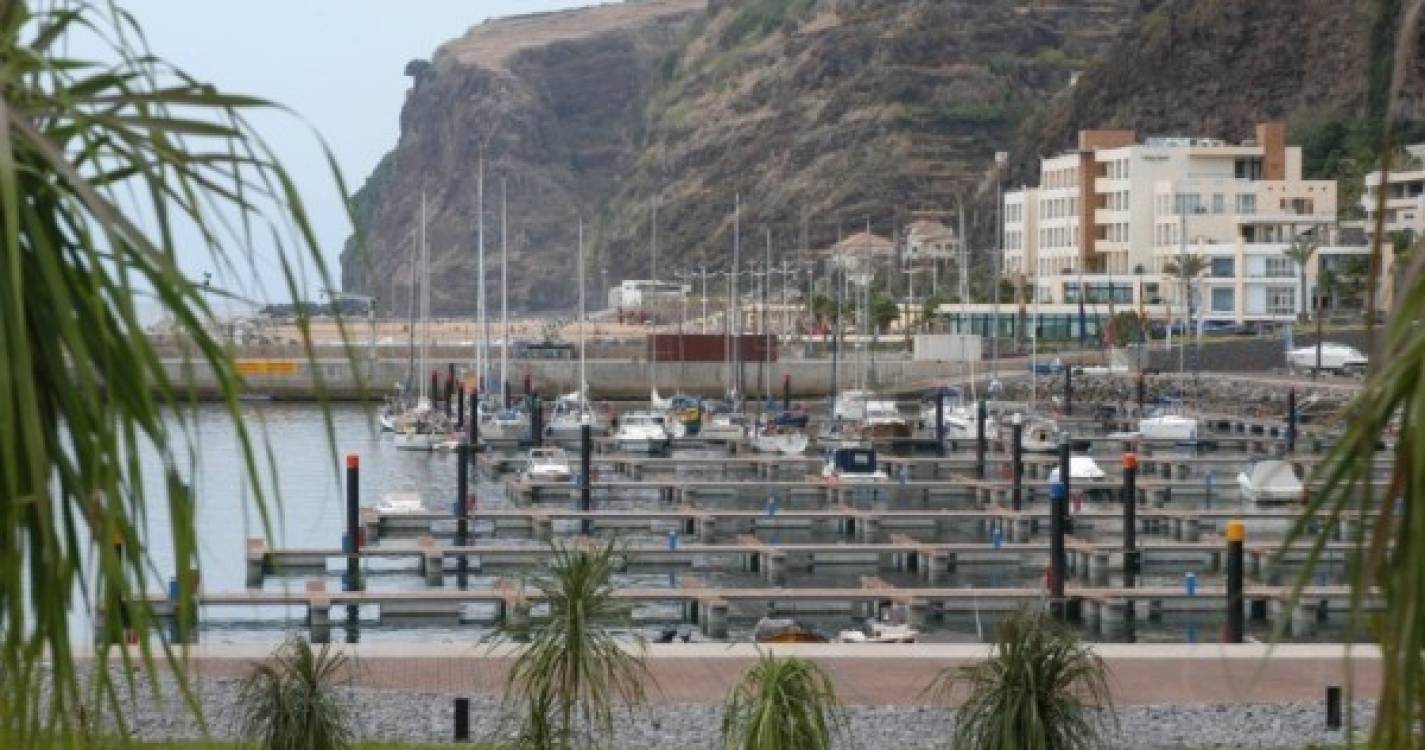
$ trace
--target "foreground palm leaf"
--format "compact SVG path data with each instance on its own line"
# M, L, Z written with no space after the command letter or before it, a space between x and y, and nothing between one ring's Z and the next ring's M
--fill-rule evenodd
M1386 189L1377 190L1373 244L1365 296L1365 313L1371 346L1368 378L1360 393L1344 408L1344 432L1311 478L1320 487L1308 495L1303 513L1283 542L1283 550L1305 540L1311 549L1291 598L1296 599L1312 579L1326 543L1336 529L1349 529L1354 547L1349 571L1353 614L1348 640L1363 628L1378 641L1382 656L1381 687L1369 747L1393 750L1420 748L1421 721L1425 719L1425 464L1414 431L1425 424L1425 339L1420 322L1425 319L1425 256L1417 239L1403 273L1396 269L1385 279ZM1394 33L1394 44L1379 44L1372 49L1372 68L1390 72L1380 112L1379 171L1391 172L1395 121L1404 112L1402 91L1418 64L1417 45L1425 14L1425 1L1378 2L1376 23L1386 40ZM1375 459L1384 438L1395 439L1391 474L1384 488L1375 487ZM1376 333L1378 292L1387 287L1397 290L1382 335ZM1384 604L1368 616L1367 605L1377 598Z
M616 551L612 541L598 548L573 548L556 544L552 547L547 570L531 581L549 606L548 618L531 627L523 625L505 626L495 635L496 642L529 641L520 648L507 678L506 706L522 713L520 739L523 746L545 749L597 746L611 735L616 708L632 709L646 701L646 681L651 679L644 660L645 640L636 638L632 650L616 636L610 626L629 621L628 612L613 597L612 575L616 565Z
M199 365L210 369L224 394L263 526L268 508L251 439L239 415L239 377L229 356L209 332L217 328L202 287L186 278L177 266L178 235L189 252L203 252L220 277L234 278L252 269L258 240L280 257L294 298L299 267L320 284L329 278L291 179L244 121L243 111L268 105L259 99L224 94L166 65L142 48L142 33L130 17L111 3L47 2L34 11L26 1L0 1L0 362L0 620L0 747L42 747L80 743L78 723L94 719L81 697L70 640L76 600L100 605L103 642L118 642L126 625L139 636L141 662L152 669L157 651L148 634L149 609L139 601L145 582L174 572L156 570L146 555L148 513L156 502L166 504L175 570L195 570L194 501L179 471L191 465L189 394L171 378L146 335L135 300L149 296ZM146 486L140 471L141 455L156 455L167 474L161 487ZM103 669L96 671L96 698L118 713L117 690ZM106 45L109 62L73 59L66 50ZM192 606L191 578L183 576L179 622L188 622ZM41 682L50 686L44 706L37 699Z
M957 713L952 747L962 750L1084 750L1102 747L1103 712L1113 716L1105 664L1073 632L1041 612L1018 612L999 623L992 655L984 661L942 671L928 690L945 701L969 692Z
M829 750L837 736L849 736L848 723L841 709L829 676L813 662L797 658L779 659L770 653L762 655L757 664L745 673L726 701L722 723L723 750Z
M270 659L255 666L254 671L243 683L239 698L241 735L264 750L345 750L351 746L352 735L345 706L338 700L335 691L341 680L348 677L350 666L346 656L332 653L328 644L315 651L304 638L294 636L276 651Z

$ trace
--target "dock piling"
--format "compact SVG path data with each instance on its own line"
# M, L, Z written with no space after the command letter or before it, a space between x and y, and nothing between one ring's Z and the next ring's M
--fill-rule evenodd
M1134 588L1136 579L1139 553L1136 547L1137 525L1136 511L1137 499L1136 483L1137 463L1136 453L1124 453L1122 461L1123 471L1123 483L1121 492L1123 536L1123 553L1124 557L1123 572L1124 588Z
M359 552L361 547L360 532L359 475L359 454L351 453L346 456L346 537L344 546L347 553L346 572L343 583L346 590L355 591L362 589Z
M591 426L586 423L580 426L581 445L580 492L579 509L587 514L591 509L591 479L592 449ZM586 516L580 520L582 534L588 536L591 531L591 520Z
M1011 502L1013 510L1018 511L1022 509L1024 467L1023 456L1023 430L1022 415L1016 414L1013 419L1012 434L1012 462L1011 466L1012 484Z
M1245 537L1245 524L1240 520L1233 520L1228 522L1226 529L1227 547L1227 574L1226 591L1227 623L1226 642L1231 643L1242 643L1244 639L1243 578L1243 548Z
M986 401L982 398L977 403L976 449L976 474L978 479L982 480L986 479L986 437L985 424L987 417Z
M454 504L454 513L456 520L455 545L463 548L468 545L469 524L468 520L469 470L470 445L463 443L457 446L457 494ZM463 583L468 572L468 558L462 554L457 561L459 580Z

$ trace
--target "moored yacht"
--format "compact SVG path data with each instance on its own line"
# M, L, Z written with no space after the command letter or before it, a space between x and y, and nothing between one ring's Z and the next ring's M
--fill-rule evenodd
M614 441L620 450L642 453L658 453L669 449L672 437L664 422L664 418L660 415L649 411L631 411L620 416L618 427L613 436Z

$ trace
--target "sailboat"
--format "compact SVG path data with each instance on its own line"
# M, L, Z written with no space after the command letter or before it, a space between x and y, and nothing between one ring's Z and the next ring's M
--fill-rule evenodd
M432 395L425 392L426 382L424 378L417 378L420 390L415 405L394 419L395 446L398 450L417 451L429 451L447 440L450 430L449 420L443 412L433 408ZM422 329L419 359L419 371L424 372L427 366L427 359L430 336L430 293L429 250L426 238L426 196L422 192L419 250L421 325Z
M585 268L583 238L582 216L579 221L577 258L579 307L578 316L579 359L576 390L557 399L546 433L551 437L568 439L579 437L584 426L589 425L592 434L602 435L608 432L608 421L605 415L594 409L588 397L586 347Z
M977 439L979 428L978 406L965 400L962 393L958 388L947 390L944 399L944 404L940 408L942 421L944 425L943 432L945 439L959 441ZM920 423L922 428L934 433L938 394L932 394L923 401L920 413ZM987 415L985 427L986 440L997 440L999 436L998 426L995 420Z
M481 416L487 420L482 426L482 434L486 433L504 438L518 439L528 435L530 427L530 416L525 409L511 406L507 398L509 387L508 370L511 339L508 311L508 273L507 186L503 177L501 183L501 352L498 390L486 402L490 408Z

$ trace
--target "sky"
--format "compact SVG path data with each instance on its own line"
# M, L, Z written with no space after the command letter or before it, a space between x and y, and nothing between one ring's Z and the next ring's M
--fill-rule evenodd
M243 0L239 1L119 0L142 24L152 52L226 91L260 96L292 108L300 118L278 113L253 119L260 133L278 153L303 190L325 258L339 282L338 254L351 228L313 128L326 140L351 191L360 186L382 155L397 143L400 109L410 81L402 71L411 58L429 59L437 46L487 18L595 4L590 0L424 0L395 4L386 0ZM280 268L262 267L260 284L270 291L282 288ZM183 259L184 268L197 278L206 270L206 257L197 253Z

